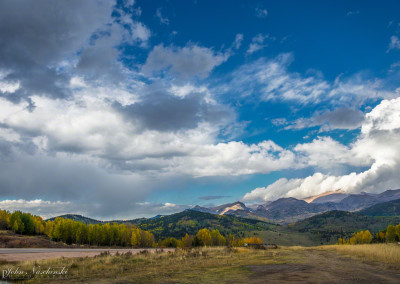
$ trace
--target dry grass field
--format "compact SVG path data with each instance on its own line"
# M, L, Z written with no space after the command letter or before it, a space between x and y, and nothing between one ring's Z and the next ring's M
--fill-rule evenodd
M287 281L299 281L313 283L400 283L399 264L393 262L394 258L390 258L389 265L381 261L374 261L374 249L366 248L369 252L365 262L360 258L348 257L355 254L350 249L333 246L311 248L297 247L281 247L277 249L265 250L258 250L243 248L205 248L186 250L176 250L171 252L159 251L152 253L145 251L137 255L128 254L114 255L104 254L96 257L64 258L54 260L28 261L16 263L4 263L0 265L0 271L12 266L19 266L21 271L30 271L34 266L43 269L50 267L64 267L68 268L67 279L61 283L267 283L281 283ZM53 279L35 278L27 283L55 283ZM387 246L388 251L397 250L397 247ZM363 250L363 246L359 246L358 250Z
M343 254L355 257L363 260L374 261L396 266L400 269L400 245L396 244L361 244L359 245L339 245L323 246L319 248L327 250L333 250Z

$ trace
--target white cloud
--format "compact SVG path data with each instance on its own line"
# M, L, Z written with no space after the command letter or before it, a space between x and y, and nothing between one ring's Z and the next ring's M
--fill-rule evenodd
M255 10L256 14L257 17L262 18L266 18L268 14L268 13L267 9L256 8Z
M0 71L0 92L5 93L13 93L19 89L20 87L20 82L18 81L10 81L5 79L9 73L7 72L1 72L1 69Z
M167 18L162 15L161 10L159 7L156 11L156 16L159 20L161 24L169 25L169 19Z
M236 175L258 173L264 173L292 166L294 155L289 151L283 149L271 141L266 141L258 144L248 145L241 142L234 142L214 144L219 125L204 123L193 129L175 132L167 132L151 130L142 130L140 126L126 120L117 112L109 106L100 101L96 103L89 97L86 104L81 97L81 103L60 101L39 97L31 98L36 106L35 111L31 112L22 105L18 111L2 118L0 122L22 133L28 133L38 139L34 140L37 146L45 152L70 152L93 157L106 159L105 162L115 160L123 163L121 168L137 172L142 170L194 176L205 176Z
M243 65L232 73L232 80L225 87L224 91L235 92L243 97L254 96L264 101L283 102L295 102L303 105L308 104L318 104L322 102L328 102L335 107L342 106L351 107L358 106L369 100L376 100L384 98L388 99L397 97L395 92L385 90L385 81L378 79L367 79L363 73L359 73L347 78L338 77L334 82L330 82L324 79L320 72L305 76L295 72L290 72L288 68L293 60L293 55L290 53L284 53L272 59L261 58L251 63Z
M389 52L391 50L396 50L400 49L400 41L398 37L396 36L392 36L390 39L389 48L388 46L387 52Z
M206 101L210 103L215 103L215 102L206 86L196 86L189 83L186 84L181 86L176 85L172 85L170 89L171 94L172 94L179 97L184 98L190 94L193 93L204 93Z
M329 167L343 163L350 165L368 165L369 169L359 173L354 172L340 176L318 173L306 178L296 179L280 179L267 187L257 188L243 196L245 200L268 200L283 197L294 197L301 198L319 194L327 191L340 189L349 193L365 191L370 192L380 192L384 190L398 188L400 183L400 177L397 172L400 165L400 98L389 100L384 100L367 115L359 136L354 143L347 147L329 138L315 140L311 143L296 146L294 150L304 154L306 164Z
M239 49L240 48L244 37L243 38L243 34L237 34L235 38L235 40L234 45L235 49Z
M315 174L304 179L290 179L282 178L267 187L263 187L257 188L250 192L245 195L243 199L247 201L255 200L259 200L264 201L274 200L281 197L295 197L299 198L306 197L322 193L332 189L337 182L336 177L330 177L326 175L319 173L315 173Z
M246 53L251 54L268 46L265 42L269 37L268 35L259 34L252 38L252 41L247 50Z
M191 155L185 158L175 158L178 161L176 170L180 172L198 177L205 176L232 176L262 173L267 173L278 170L296 167L295 156L291 151L283 149L271 141L264 141L260 143L248 145L242 142L233 142L219 143L215 145L207 145L194 149Z
M347 14L345 15L349 16L356 15L360 14L360 11L358 10L354 10L356 11L351 11L347 12Z
M36 214L81 212L74 204L82 205L91 216L116 216L160 211L171 212L182 210L183 205L170 203L150 204L141 203L151 192L182 178L187 179L209 176L232 176L267 173L284 169L296 169L310 166L324 169L338 165L365 166L374 163L367 175L355 174L359 182L368 179L374 184L373 174L394 168L398 163L392 156L399 156L392 146L397 142L383 133L397 131L397 118L391 116L383 102L369 114L362 127L362 133L355 145L345 146L327 137L319 138L309 143L286 149L269 140L253 144L230 140L237 130L249 122L237 121L237 115L231 106L219 103L212 89L203 81L201 85L194 80L207 78L215 68L228 60L233 50L241 47L244 35L238 34L229 48L219 51L193 43L181 47L159 44L151 49L144 65L125 67L122 59L130 59L133 65L139 63L121 51L121 45L126 44L145 53L153 32L136 18L141 12L132 0L122 2L126 9L120 10L112 0L91 2L71 1L61 3L63 14L53 13L55 2L40 0L34 3L9 1L0 4L0 63L0 91L10 97L0 96L0 194L7 198L25 198L21 200L3 200L0 206L31 211ZM304 76L287 70L292 59L291 54L283 54L271 60L262 59L244 66L235 72L229 91L249 95L257 92L262 101L296 101L306 105L331 100L346 104L373 98L387 98L396 94L382 91L382 82L378 80L366 81L362 76L328 82L318 74ZM267 35L260 34L253 38L248 52L252 53L266 46ZM320 114L319 120L329 120L330 128L337 113L332 112ZM159 9L156 13L162 23L169 24ZM330 177L324 174L313 178L322 182ZM267 9L258 9L261 17L267 16ZM298 187L304 181L296 181ZM94 206L86 206L90 201ZM340 122L335 122L340 129Z
M360 166L366 166L371 164L371 160L367 157L361 156L351 148L343 145L329 137L319 137L308 143L296 145L293 150L295 151L299 159L303 164L317 168L321 168L329 170L335 167L343 165Z

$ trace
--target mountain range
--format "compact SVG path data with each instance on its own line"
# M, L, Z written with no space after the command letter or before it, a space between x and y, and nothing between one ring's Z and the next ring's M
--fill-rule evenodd
M322 213L335 210L351 212L358 212L361 214L371 216L400 216L400 189L396 190L388 190L378 194L365 193L355 194L347 194L339 191L331 192L302 200L291 197L287 198L281 198L274 201L256 205L247 206L241 201L210 207L204 207L197 205L182 212L194 211L223 216L232 216L249 219L256 219L260 221L282 224L287 224L296 222L313 216ZM58 216L89 224L105 223L104 222L79 215L71 214ZM158 215L151 218L143 218L128 220L116 220L111 222L138 224L165 217L164 215Z
M160 215L150 218L141 218L129 220L101 221L79 215L69 214L58 216L89 224L100 224L108 222L131 224L151 232L158 238L165 238L171 236L180 238L186 234L195 234L200 228L217 229L225 235L231 233L241 236L258 236L265 240L282 245L314 245L335 243L340 236L349 237L356 231L368 229L373 233L383 230L390 224L395 225L400 223L400 190L390 190L377 194L347 194L340 192L334 192L313 198L307 198L307 201L294 198L281 198L277 200L254 206L247 206L240 201L211 207L198 206L170 215Z
M400 199L400 189L395 190L388 190L378 194L363 193L357 194L348 194L341 192L332 192L329 194L321 195L314 198L311 197L306 199L308 201L297 199L292 197L286 198L281 198L271 202L267 202L251 208L239 201L214 207L206 207L194 206L191 210L221 215L233 215L238 217L255 218L263 218L272 222L285 224L294 222L322 213L334 210L338 210L352 212L356 212L372 206L386 202Z

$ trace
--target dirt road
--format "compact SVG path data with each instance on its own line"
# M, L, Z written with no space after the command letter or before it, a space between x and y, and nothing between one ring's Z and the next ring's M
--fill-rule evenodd
M111 255L117 253L121 254L131 252L132 254L136 254L144 250L147 250L153 252L157 249L69 249L47 248L0 248L0 261L16 261L39 260L56 258L65 257L85 257L87 256L92 257L98 255L103 252L109 251ZM165 250L168 251L168 249Z

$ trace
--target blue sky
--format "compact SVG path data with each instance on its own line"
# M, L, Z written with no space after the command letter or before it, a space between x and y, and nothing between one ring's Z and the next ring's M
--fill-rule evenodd
M396 1L89 1L61 1L57 5L51 1L35 1L3 1L0 5L0 161L0 207L12 210L19 209L46 216L68 213L79 213L100 218L129 218L177 212L195 205L213 205L240 200L249 203L259 203L289 196L299 198L339 189L346 192L376 192L399 187L398 166L399 105L400 45L400 4Z

